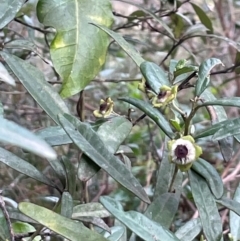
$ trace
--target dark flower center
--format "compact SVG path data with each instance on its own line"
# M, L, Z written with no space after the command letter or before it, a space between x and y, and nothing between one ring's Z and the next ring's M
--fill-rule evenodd
M101 112L106 111L108 105L105 101L105 103L101 104L99 108L100 113Z
M186 146L184 145L178 145L175 150L175 156L177 156L177 159L186 159L188 152L188 150Z
M160 93L158 95L158 99L161 99L165 97L167 93L167 91L160 91Z

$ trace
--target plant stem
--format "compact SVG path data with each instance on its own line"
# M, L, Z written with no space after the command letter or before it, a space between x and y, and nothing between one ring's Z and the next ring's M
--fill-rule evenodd
M77 112L79 117L82 122L84 122L85 118L84 103L84 91L83 89L80 93L79 99L76 107Z
M192 119L196 113L197 109L198 109L196 105L196 100L193 100L192 107L192 109L188 117L186 118L185 123L185 127L184 136L188 135L189 134L189 130L190 124Z

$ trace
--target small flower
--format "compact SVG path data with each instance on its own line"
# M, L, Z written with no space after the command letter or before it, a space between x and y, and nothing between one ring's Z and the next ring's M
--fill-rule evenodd
M172 140L168 142L169 157L170 161L178 165L179 169L182 171L186 171L191 167L193 162L197 160L202 153L202 148L195 144L195 143L194 139L190 136L185 136L181 138L176 140Z
M176 85L172 87L171 87L164 85L162 86L161 86L159 94L153 98L152 103L154 107L161 107L166 105L170 103L176 98L178 86Z
M100 117L98 118L102 117L105 118L109 116L110 116L113 111L114 102L112 101L110 97L109 97L104 100L102 99L100 100L100 104L99 109L94 111L93 114L96 117Z

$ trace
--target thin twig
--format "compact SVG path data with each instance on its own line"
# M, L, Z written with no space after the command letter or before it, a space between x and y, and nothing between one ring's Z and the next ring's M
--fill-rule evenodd
M51 33L55 33L53 31L42 29L41 28L30 25L22 21L17 18L14 18L14 22L15 21L23 25L31 28L40 32L44 34Z
M146 114L144 114L140 116L133 124L134 127L139 121L140 121L146 117Z

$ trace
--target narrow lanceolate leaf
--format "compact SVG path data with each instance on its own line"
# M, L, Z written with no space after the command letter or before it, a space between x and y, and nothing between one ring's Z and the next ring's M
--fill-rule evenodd
M65 217L70 218L72 217L73 209L73 201L72 197L70 193L66 191L65 190L62 194L61 201L61 215Z
M235 213L236 212L230 211L230 231L233 238L233 241L236 241L240 239L240 215ZM240 205L240 184L239 184L236 189L235 192L233 199L234 201L239 203Z
M106 53L109 41L108 40L108 36L103 32L98 30L92 25L89 23L95 23L110 27L113 20L110 0L72 0L68 1L62 0L57 1L39 0L37 7L38 20L46 26L50 26L56 29L57 33L50 47L50 51L54 66L63 79L63 84L61 94L64 97L69 97L79 92L87 86L93 78L97 75L105 61Z
M126 139L130 132L132 128L132 124L130 121L123 117L115 117L108 121L107 121L100 126L97 131L98 136L99 136L111 154L115 154L122 142ZM78 178L83 181L87 181L88 180L96 174L100 169L101 168L95 164L90 158L83 154L78 167Z
M234 118L236 119L231 119L219 122L209 127L198 132L194 135L195 140L196 139L209 136L214 135L214 140L216 137L215 133L216 135L220 131L228 129L229 130L233 129L235 129L235 131L235 134L238 134L238 130L240 130L240 118ZM235 126L237 127L236 130L235 127Z
M168 229L169 229L173 221L175 216L178 209L179 202L180 198L180 193L165 193L155 199L154 200L148 207L145 213L145 216L156 222L160 224L164 227Z
M93 202L91 203L81 204L74 207L73 210L72 218L85 217L97 217L102 218L111 216L110 215L110 213L99 203Z
M118 99L126 102L129 103L138 108L142 111L154 121L167 136L171 139L172 139L174 134L170 126L168 121L165 118L158 110L148 103L144 101L137 99L127 97L123 97Z
M15 239L13 238L15 237L11 237L11 233L10 232L8 223L5 216L6 216L3 212L1 207L0 212L0 240L9 241L7 240L12 240L12 238Z
M104 123L98 128L97 132L99 136L103 141L109 152L113 154L117 151L122 142L126 139L130 132L132 128L132 123L124 117L116 117Z
M36 131L35 134L45 140L49 145L54 146L63 145L72 143L72 141L66 133L62 127L58 126L52 126Z
M212 68L219 64L223 64L222 63L219 59L213 58L211 58L206 60L202 63L201 64L199 68L198 77L198 78L195 89L195 94L196 96L200 96L203 91L208 87L209 81L209 75Z
M163 155L163 157L161 161L159 169L157 173L157 178L156 185L155 187L153 200L155 200L160 196L165 193L168 193L169 189L172 179L172 174L175 166L173 163L169 162L168 154L167 150L164 150ZM166 144L165 145L166 147Z
M24 3L26 1L22 0L2 0L0 4L1 9L0 14L0 29L1 29L7 25L8 23L14 19L17 13L20 9Z
M75 195L76 189L76 181L75 168L73 164L70 159L64 156L62 156L61 161L63 167L66 173L66 183L65 190L69 191L69 193L73 196Z
M214 196L218 199L222 197L224 190L223 184L222 180L220 176L216 170L211 164L204 160L200 158L195 162L193 163L192 168L193 170L204 178L208 184Z
M1 52L1 55L8 65L9 67L31 95L50 117L58 124L57 114L70 113L65 103L56 91L52 87L51 85L47 83L42 72L32 65L21 59L15 56L9 54L5 52Z
M168 79L163 69L156 64L152 62L149 62L145 61L140 65L140 69L143 75L151 89L153 91L157 94L160 92L160 87L163 85L170 86L169 80Z
M196 218L198 219L193 219L189 221L186 223L175 232L175 235L182 241L190 241L194 240L195 237L201 232L202 228L202 226L200 218Z
M228 120L224 126L216 132L213 136L213 140L220 140L227 137L239 134L240 132L240 118L237 118L233 120Z
M31 218L35 220L39 223L53 231L68 239L69 240L73 241L86 240L86 236L88 241L93 241L97 240L102 241L107 241L106 239L99 234L95 232L90 230L80 223L62 216L52 211L40 206L31 203L23 202L19 204L19 210L26 215Z
M0 162L1 162L15 170L26 175L27 176L32 178L43 183L54 187L54 184L45 176L37 169L32 165L26 161L20 158L8 151L2 148L0 148Z
M115 226L111 228L111 235L106 238L110 241L117 241L122 240L123 236L124 236L125 230L123 227L117 226Z
M227 207L229 209L239 216L240 216L240 203L238 201L234 200L224 197L220 198L222 199L218 199L215 201L223 206Z
M227 106L240 107L240 97L233 97L229 98L226 98L218 99L210 101L207 101L198 105L199 107L215 105L223 106Z
M52 159L56 159L57 155L55 151L44 141L26 129L18 125L13 122L3 118L0 115L0 142L1 142L17 146L22 148L33 153L42 157Z
M142 214L134 211L127 212L123 212L122 210L118 208L118 202L116 201L112 198L106 196L102 196L101 198L100 196L100 201L108 211L114 215L117 219L123 223L132 231L144 240L149 241L179 241L179 239L172 233L170 231L159 224L153 221Z
M138 181L133 175L119 159L109 152L107 148L96 132L92 130L92 128L85 124L80 122L76 119L78 122L77 126L75 126L66 118L73 118L66 114L64 116L62 115L59 116L59 120L62 126L68 134L78 148L99 166L103 169L110 175L118 182L137 196L144 201L148 203L150 202L148 197L143 188Z
M227 115L224 108L221 106L215 106L217 105L213 106L207 107L207 109L211 117L212 123L213 124L217 122L220 122L225 120L228 119ZM229 140L229 137L218 141L221 152L223 157L226 162L230 160L231 160L233 152L233 145L230 138ZM203 98L205 103L205 101L215 101L216 99L216 98L211 92L209 89L207 89L201 94L201 98Z
M199 23L192 25L188 27L182 36L182 38L187 37L194 34L199 33L206 33L208 31L208 27L207 29L206 26L200 23Z
M93 25L95 25L99 28L104 31L116 41L120 46L132 59L136 64L136 65L140 67L141 63L145 61L141 56L139 52L138 51L134 49L134 47L130 44L119 34L109 29L104 26L96 24Z
M209 189L207 184L203 178L197 174L190 170L188 171L189 175L190 183L193 196L196 205L199 212L203 228L203 231L206 238L208 240L220 241L222 237L222 225L220 215L219 215L215 200L212 195Z
M210 30L209 33L212 34L213 32L213 28L212 23L210 19L205 12L205 11L195 4L193 3L191 3L191 4L193 8L200 20L203 25Z

